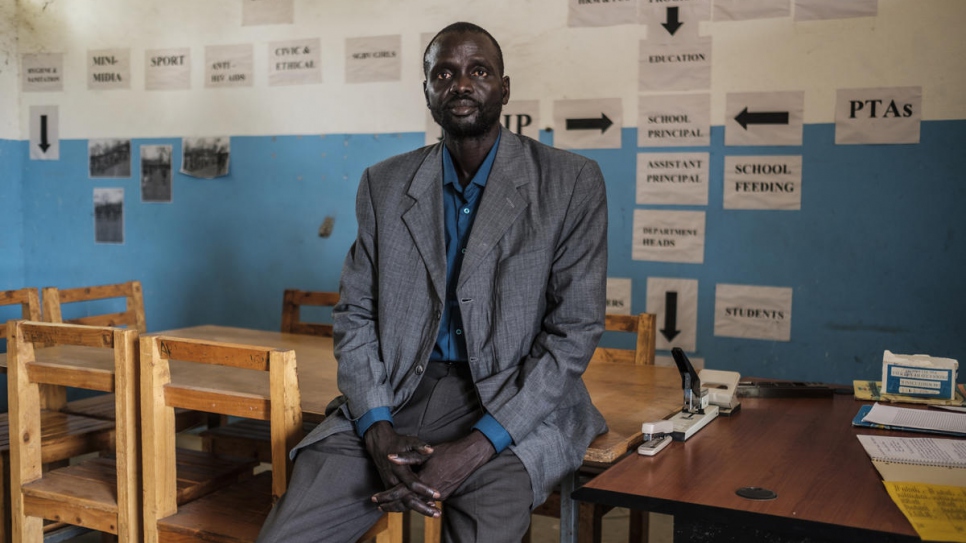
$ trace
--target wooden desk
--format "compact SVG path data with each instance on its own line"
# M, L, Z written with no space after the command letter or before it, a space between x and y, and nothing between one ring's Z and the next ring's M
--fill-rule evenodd
M853 542L919 541L914 530L888 495L875 468L856 437L857 434L904 435L898 432L853 428L850 423L862 403L845 394L828 399L743 399L741 410L731 417L720 417L686 442L674 442L656 457L628 456L575 492L573 496L578 500L659 512L718 524L748 526L790 535L790 540L800 540L803 536L832 541ZM755 485L777 492L778 498L770 501L752 501L735 495L736 488Z

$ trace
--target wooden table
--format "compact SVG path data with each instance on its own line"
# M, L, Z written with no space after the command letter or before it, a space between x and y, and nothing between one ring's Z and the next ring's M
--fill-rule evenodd
M889 497L874 466L857 439L856 434L909 435L898 432L853 428L850 422L862 404L849 395L837 395L832 398L800 399L742 399L742 409L731 417L719 417L686 442L675 442L655 457L628 456L575 492L577 500L670 514L680 518L693 518L712 524L752 527L790 536L789 540L801 540L803 536L832 541L852 542L919 541L915 531ZM776 500L753 501L735 495L736 489L746 486L764 487L778 493Z

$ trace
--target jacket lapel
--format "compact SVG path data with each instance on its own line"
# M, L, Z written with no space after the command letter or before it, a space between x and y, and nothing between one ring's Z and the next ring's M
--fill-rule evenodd
M411 237L425 264L439 301L445 300L446 263L443 219L441 144L437 144L418 168L407 193L413 200L412 206L402 214L402 218L408 229Z

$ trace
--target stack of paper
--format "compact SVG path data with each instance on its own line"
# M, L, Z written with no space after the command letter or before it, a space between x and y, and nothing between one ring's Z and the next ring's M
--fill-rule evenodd
M877 403L872 406L862 405L853 421L853 425L869 427L943 434L959 436L966 436L966 413L921 409L900 408Z

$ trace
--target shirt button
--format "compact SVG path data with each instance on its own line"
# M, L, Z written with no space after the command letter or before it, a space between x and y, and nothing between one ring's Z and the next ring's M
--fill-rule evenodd
M461 250L461 254L465 254L466 252L466 248L462 248Z
M419 375L423 373L424 369L422 365L417 365L415 371L417 375Z
M460 335L462 334L462 330L460 329L456 329L455 332L456 335Z
M462 212L465 214L469 214L470 213L470 209L468 208L463 208Z

